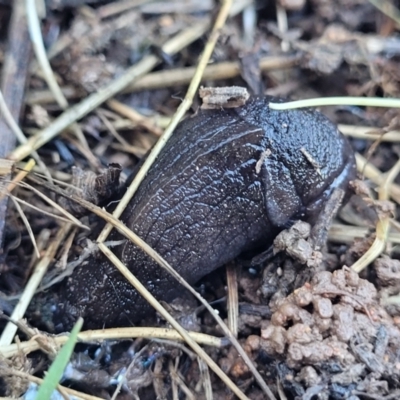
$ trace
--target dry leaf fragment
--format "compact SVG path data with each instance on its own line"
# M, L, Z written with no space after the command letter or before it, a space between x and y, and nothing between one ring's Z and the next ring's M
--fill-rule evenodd
M246 88L237 86L232 86L228 87L200 87L199 91L199 95L203 102L201 109L210 109L233 108L243 106L249 98L249 94Z
M68 193L77 195L81 198L97 205L103 204L111 198L119 188L119 180L122 167L118 164L110 164L106 170L100 174L96 175L93 171L85 171L78 167L74 167L72 171L73 179L73 187L67 190ZM88 213L86 209L69 199L61 198L60 203L63 207L77 215L84 215Z

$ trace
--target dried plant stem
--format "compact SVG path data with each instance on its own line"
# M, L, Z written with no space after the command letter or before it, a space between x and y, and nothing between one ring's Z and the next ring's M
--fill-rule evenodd
M118 120L110 122L114 129L119 130L133 129L138 125L134 123L133 124L132 120L124 119L118 119ZM154 115L150 117L147 117L148 121L152 123L156 126L160 128L166 128L170 122L171 118L159 115ZM103 129L108 128L105 125Z
M388 216L380 216L376 226L376 236L374 242L368 250L358 261L353 264L351 268L358 273L360 272L377 258L384 250L387 242L390 224L390 217ZM398 175L400 171L400 158L386 176L379 188L379 200L383 201L389 199L390 188L394 180Z
M3 193L0 192L0 200L6 195L12 192L15 188L27 175L34 167L36 165L34 160L30 159L26 164L23 171L22 169L12 180L8 185L6 189L7 189L7 191Z
M47 269L49 265L53 260L58 248L68 233L72 226L70 223L65 223L58 231L56 236L49 246L46 252L36 265L35 269L24 289L24 291L17 304L11 316L12 319L17 321L22 318L29 304ZM2 333L0 340L0 347L8 345L12 342L14 336L17 330L17 326L9 321Z
M238 282L237 269L233 263L229 263L227 267L227 276L228 298L227 304L228 314L228 326L234 336L237 337L238 333L239 317L239 310L238 287Z
M332 224L329 231L328 238L331 241L337 243L352 243L355 238L362 238L366 236L369 232L368 228L338 224ZM388 242L396 244L400 244L400 233L393 232L388 234Z
M97 10L97 14L99 18L103 19L108 18L116 14L121 14L119 13L125 12L131 9L147 3L151 0L123 0L121 1L115 1L108 4L104 5Z
M39 213L41 213L45 215L47 215L54 219L59 220L65 223L69 223L72 222L68 219L60 216L56 214L51 213L33 205L33 204L27 202L14 196L15 201L22 204L26 207L27 207L31 208L35 210Z
M32 191L53 207L70 220L70 222L81 228L86 230L90 230L90 228L83 224L69 212L59 205L44 194L34 187L24 182L20 182L20 185L27 188Z
M16 197L12 195L9 195L9 197L12 201L20 216L26 228L30 238L35 251L36 257L40 259L40 254L35 238L34 234L32 230L29 222L23 210L18 202Z
M105 340L117 340L135 338L156 338L172 340L182 340L181 336L176 330L163 328L129 327L131 328L119 328L95 330L91 330L79 333L78 337L79 342L90 343L94 343ZM27 354L41 349L40 341L30 340L29 341L12 344L0 348L0 354L6 358L10 358L20 353ZM197 343L209 346L216 347L221 347L227 342L223 339L201 333L193 332L187 332ZM51 346L55 348L64 344L68 339L69 335L62 335L51 338L55 343Z
M381 173L381 171L368 162L363 156L356 152L356 159L358 171L364 176L369 179L376 184L380 186L384 183L386 175ZM400 204L400 186L392 182L388 188L390 196L393 200Z
M13 168L15 167L15 162L13 161L2 158L0 158L0 178L10 174L13 172Z
M286 9L283 7L278 3L277 2L276 9L276 16L278 28L283 38L286 34L287 36L288 26L288 20L287 16ZM283 52L288 52L290 48L290 43L286 40L282 39L281 44L281 48Z
M396 131L383 132L381 128L377 128L364 126L342 125L338 125L339 130L345 135L366 140L378 140L384 142L400 142L400 131Z
M45 48L44 48L39 19L37 12L35 1L29 0L25 0L25 5L29 31L34 50L38 61L41 67L46 81L58 104L64 109L68 107L68 103L65 98L55 78L46 54Z
M139 113L134 109L114 99L107 101L107 105L114 111L126 117L134 123L142 126L148 130L148 131L153 133L158 136L162 136L161 135L163 131L148 118L145 117Z
M57 104L61 107L62 110L66 110L69 106L68 102L59 86L55 77L49 61L46 52L43 42L39 18L36 7L35 1L27 0L25 2L28 25L30 36L38 63L42 70L44 79L49 87L52 94L56 100ZM73 123L70 127L86 151L84 153L90 153L88 159L94 167L99 167L100 163L92 154L87 141L80 127L77 123Z
M28 140L13 117L5 101L3 94L0 89L0 112L5 121L20 143L26 143ZM37 152L33 150L32 156L35 160L42 171L51 183L51 176L46 166L39 156Z

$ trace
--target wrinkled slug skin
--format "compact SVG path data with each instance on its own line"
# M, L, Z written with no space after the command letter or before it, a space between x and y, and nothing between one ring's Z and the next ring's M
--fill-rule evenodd
M346 190L349 181L355 177L355 162L353 152L347 140L327 118L318 112L309 110L275 111L268 108L269 98L252 96L243 107L229 109L201 110L181 123L154 164L121 218L123 222L158 252L191 284L246 251L254 249L265 249L272 241L279 231L296 219L313 221L334 188L340 187ZM47 292L47 325L56 331L68 331L79 316L84 318L86 328L99 328L134 324L154 311L148 304L102 254L96 253L57 287ZM133 244L126 242L112 249L115 253L158 299L169 301L182 293L182 288L160 267ZM120 240L121 236L114 231L108 240Z

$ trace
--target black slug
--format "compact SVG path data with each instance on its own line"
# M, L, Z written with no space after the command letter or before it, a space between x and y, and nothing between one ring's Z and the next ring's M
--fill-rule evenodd
M207 274L246 251L268 247L278 232L295 220L300 219L312 222L333 190L338 187L346 189L349 181L355 177L354 154L347 140L327 118L318 112L310 110L275 111L268 108L269 101L280 101L267 97L251 97L243 106L235 108L203 109L180 124L142 183L138 191L123 214L121 220L158 252L190 283L194 283ZM103 255L97 254L92 256L68 278L46 296L52 303L46 307L50 316L48 320L56 331L68 330L80 315L85 319L85 328L96 328L129 325L146 317L152 309ZM179 286L171 276L131 243L125 242L112 250L159 300L170 301L181 293ZM120 235L114 231L109 240L121 240Z

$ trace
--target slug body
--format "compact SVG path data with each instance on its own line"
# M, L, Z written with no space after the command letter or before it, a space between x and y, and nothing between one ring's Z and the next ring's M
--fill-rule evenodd
M243 107L201 111L181 123L152 167L120 219L161 255L190 283L194 283L207 274L246 251L267 248L278 233L296 219L313 221L334 189L340 187L346 190L349 180L355 177L355 164L353 152L348 142L332 123L319 112L307 110L277 111L269 109L268 102L280 100L264 97L251 97ZM52 293L51 319L56 331L68 330L80 315L84 318L86 328L95 328L130 325L144 318L152 309L147 303L103 255L97 254L92 256ZM127 241L113 248L114 252L159 300L169 301L181 294L181 288L173 278L133 244ZM121 236L114 230L109 240L122 240Z

